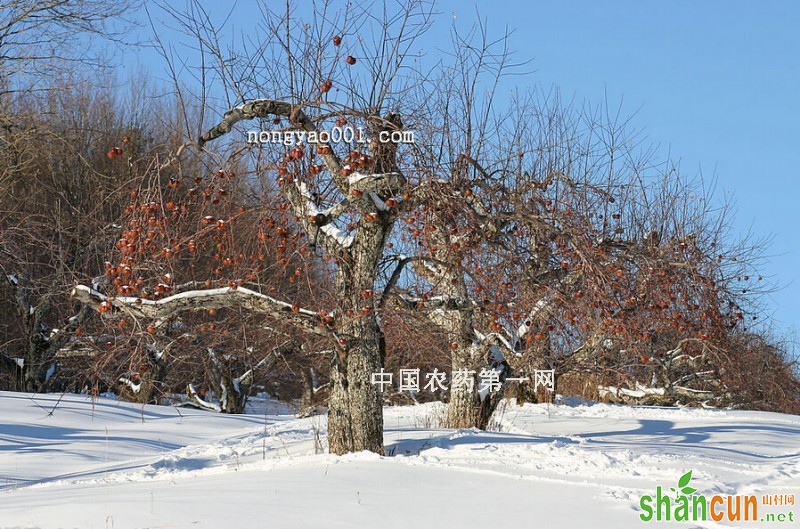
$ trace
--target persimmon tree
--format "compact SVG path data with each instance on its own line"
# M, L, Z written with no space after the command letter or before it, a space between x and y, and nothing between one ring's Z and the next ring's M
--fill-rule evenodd
M0 365L10 376L9 387L39 392L52 381L54 354L71 339L87 311L70 307L68 284L76 274L84 280L93 245L102 237L103 219L116 216L110 196L104 203L89 199L90 190L116 193L117 175L96 178L104 171L97 139L93 132L82 127L91 119L97 128L111 134L113 113L100 120L83 105L89 98L101 106L113 97L95 97L78 89L90 70L91 82L82 83L84 91L107 80L97 73L109 64L104 55L92 53L85 43L121 43L129 24L123 18L139 4L135 1L79 0L7 0L0 5L0 228L0 262L4 323L0 332ZM87 216L83 225L74 223L83 213ZM83 237L88 232L98 237ZM80 235L83 244L74 242Z
M231 106L219 123L186 146L202 155L218 144L217 153L227 148L221 139L243 121L257 120L301 139L290 148L274 144L249 147L247 163L254 178L277 187L278 199L272 204L256 200L248 207L221 215L202 215L196 242L175 240L162 254L167 259L208 245L222 264L214 277L198 285L213 287L204 291L160 282L153 292L120 278L120 291L110 298L91 288L77 288L74 296L104 312L123 312L135 318L166 321L175 313L193 309L212 310L234 304L256 311L312 337L323 339L331 354L328 438L332 453L360 450L382 451L382 401L377 388L369 382L372 373L381 369L385 339L375 307L376 271L400 210L399 205L407 185L399 143L391 141L392 133L404 130L399 107L404 94L397 92L406 53L414 37L427 27L429 12L414 2L376 24L378 33L372 41L357 38L372 15L353 7L337 16L321 17L310 27L286 15L275 19L271 12L267 18L270 39L252 54L250 65L225 64L222 73L255 66L266 69L256 77L236 79L240 104ZM259 253L237 252L236 229L245 223L257 227L256 244L276 249L277 263L294 282L315 281L321 292L328 288L330 305L311 309L296 302L291 291L272 291L265 285L254 284L268 265L259 263ZM373 141L368 147L335 145L316 136L320 131L346 127L361 128ZM120 241L120 251L131 256L147 249L154 239L131 230ZM315 256L328 266L332 281L305 277ZM238 144L217 169L227 176L232 164L245 163ZM158 227L165 201L159 200L151 210L144 206L147 222ZM204 40L201 20L188 18L186 26ZM275 95L267 99L247 97L242 91L255 89ZM219 193L219 189L201 185L197 192ZM362 74L345 81L359 64ZM205 159L221 159L212 152ZM120 267L112 267L116 277Z
M760 315L758 298L768 288L757 270L764 244L730 236L730 208L715 201L708 187L681 174L678 166L668 160L658 162L653 151L641 148L640 138L607 105L577 110L563 106L555 93L517 96L504 114L476 92L482 73L480 65L494 65L492 80L501 74L508 55L492 52L491 42L482 36L459 44L456 65L442 75L420 142L419 165L427 178L413 189L397 254L386 272L384 298L393 297L385 306L425 312L449 339L452 370L493 371L501 381L513 370L518 378L532 379L536 369L555 369L565 380L593 380L594 398L624 396L626 402L728 405L734 402L748 363L738 351L736 335L750 330ZM462 387L450 389L449 427L485 427L502 391L493 395ZM788 396L796 385L789 369L777 369L766 378ZM530 398L524 383L516 395ZM777 410L788 399L784 396L774 402Z
M326 2L304 17L264 9L263 33L257 42L226 51L199 4L187 14L172 13L205 54L198 79L215 79L225 91L224 103L212 106L212 86L200 86L202 112L215 114L211 127L198 123L187 141L168 158L154 163L129 209L115 259L107 268L113 289L75 288L74 297L110 317L130 320L147 329L169 328L186 313L220 311L235 307L261 315L275 337L296 339L299 349L321 353L329 359L328 440L331 453L367 450L382 453L382 397L371 376L383 368L389 325L407 325L423 316L445 346L451 369L470 372L474 385L449 391L449 426L485 428L501 393L480 390L479 372L489 370L503 382L509 374L530 375L533 369L588 370L616 383L646 380L648 386L674 394L714 393L719 377L699 377L744 319L744 299L733 290L731 273L751 268L754 255L724 242L726 224L701 193L695 196L670 164L655 164L612 112L572 111L556 98L535 93L514 96L502 112L497 87L512 63L503 38L493 42L480 27L471 35L454 34L454 61L431 66L410 54L431 22L430 6L412 1L378 17L355 5L336 11ZM691 367L674 378L676 357ZM348 128L353 137L331 135Z
M0 135L3 170L0 180L0 262L3 322L0 326L0 359L10 377L9 388L30 391L54 390L53 382L64 374L59 368L59 352L77 339L83 340L91 311L75 303L68 294L75 283L88 281L103 269L102 262L116 237L116 224L128 199L128 186L140 168L135 160L153 156L162 146L166 151L171 125L160 120L158 131L136 127L137 113L163 113L160 104L143 99L122 110L124 96L107 89L112 80L95 78L73 86L60 86L45 94L20 92L5 95L5 113L15 124ZM114 149L124 150L124 155L113 161ZM141 95L147 93L147 88L139 83L137 89ZM31 115L30 108L38 108L41 112Z

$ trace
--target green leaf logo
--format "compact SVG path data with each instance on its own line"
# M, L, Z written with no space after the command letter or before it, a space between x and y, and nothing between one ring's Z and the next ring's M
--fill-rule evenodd
M689 495L695 492L698 489L688 486L691 480L692 476L692 469L682 476L680 478L678 482L678 491L671 487L671 490L675 492L677 497L681 495Z

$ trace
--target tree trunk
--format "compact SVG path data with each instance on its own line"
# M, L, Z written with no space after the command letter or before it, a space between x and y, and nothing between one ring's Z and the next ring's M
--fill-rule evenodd
M383 248L383 242L388 235L389 225L381 222L368 226L362 226L360 235L352 254L352 258L342 262L337 274L337 290L341 301L340 314L347 314L347 310L352 310L353 317L342 316L342 322L337 329L337 334L345 343L334 357L331 372L331 390L328 415L329 449L331 453L338 454L367 450L383 455L383 431L382 398L377 386L371 383L371 375L382 368L385 351L384 335L375 313L372 289L374 285L374 271Z
M491 416L502 398L502 385L499 390L479 392L481 381L478 375L483 368L490 369L494 367L487 360L488 350L477 343L472 343L467 347L460 347L452 354L451 367L453 373L462 370L474 371L473 380L473 388L462 386L455 388L451 384L447 423L448 428L476 428L484 430L488 427ZM505 373L500 379L505 380Z
M333 363L331 377L332 387L329 402L328 428L329 449L331 453L339 455L350 452L367 450L380 454L384 454L383 435L382 398L376 386L370 383L372 373L380 370L382 365L380 348L376 341L378 333L373 330L364 332L359 338L362 342L349 351L343 363L339 356Z
M474 427L481 428L482 416L481 402L477 394L477 377L473 376L473 388L462 386L456 387L451 384L447 420L447 427L452 428L470 428ZM480 362L470 354L478 349L471 343L469 347L461 347L451 355L451 374L463 369L477 372Z
M372 374L382 370L385 354L385 339L375 308L373 294L377 268L396 218L397 212L376 208L371 202L367 202L369 209L359 211L363 216L368 211L377 215L377 221L365 222L362 217L351 250L343 255L336 276L336 290L340 302L339 313L341 322L337 326L337 334L346 345L338 344L331 371L331 390L329 402L328 431L329 450L333 455L365 450L384 455L383 434L383 399L378 387L371 382ZM374 157L374 165L364 173L387 175L392 174L399 175L396 159L397 144L392 143L371 142L370 149ZM376 139L382 131L402 130L402 121L397 114L389 113L384 120L376 120L371 131ZM399 193L402 189L384 189L384 196ZM397 181L401 185L405 184L404 178ZM345 316L350 309L354 316Z
M444 330L453 348L451 355L451 379L448 410L447 428L471 428L486 429L492 414L502 396L501 388L489 393L479 391L481 380L479 376L482 369L494 367L489 360L489 349L493 344L479 338L475 330L474 314L470 303L458 308L431 312L429 316L434 323ZM469 300L468 291L464 275L455 267L441 267L435 268L418 267L417 272L427 277L431 283L440 285L452 299ZM441 229L433 234L438 248L444 248L444 261L455 262L455 258L447 253L450 245ZM470 372L467 384L453 385L453 375L460 371Z

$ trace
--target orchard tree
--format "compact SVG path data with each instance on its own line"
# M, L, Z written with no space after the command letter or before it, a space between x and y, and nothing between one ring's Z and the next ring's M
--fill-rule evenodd
M253 50L249 64L220 64L220 76L250 70L249 78L236 78L238 104L226 112L222 120L191 144L203 154L244 120L257 120L300 140L289 148L278 144L249 145L251 177L277 187L280 198L277 204L261 202L227 216L203 215L200 234L213 232L218 238L213 242L222 266L216 277L207 283L218 288L185 291L162 285L157 299L128 296L107 297L93 289L76 288L75 296L105 312L122 312L141 318L168 319L172 313L193 309L211 310L235 304L267 315L308 335L323 338L331 356L328 438L332 453L366 450L382 453L382 399L377 387L370 383L371 374L382 369L385 344L375 296L377 270L408 186L403 148L396 139L404 127L402 115L412 115L402 102L413 88L402 70L412 41L427 28L430 15L426 5L413 2L374 24L375 34L368 37L363 25L375 22L368 11L349 6L346 12L328 15L324 6L310 26L290 16L265 13L269 37L260 49ZM274 247L282 258L277 262L295 278L305 278L315 257L327 264L333 280L319 282L320 291L330 287L330 306L309 308L298 304L290 292L265 293L249 285L269 265L251 261L249 253L230 255L237 246L221 240L234 232L251 210L256 213L257 239L262 245ZM362 132L371 141L367 146L335 144L321 132L346 129ZM241 154L242 135L218 170L226 174ZM129 231L120 244L130 254L137 253L143 242ZM206 39L204 21L191 17L183 19L199 39ZM275 94L267 99L248 97L243 90ZM189 250L189 242L168 252ZM223 56L216 43L211 41L213 53ZM296 268L291 259L302 259L306 264Z
M493 87L512 64L503 39L493 42L480 29L465 37L454 31L455 61L436 76L437 82L430 90L424 118L417 117L416 172L424 176L412 182L401 224L381 266L381 309L421 312L439 329L451 354L451 370L473 373L474 384L450 387L448 426L485 428L503 391L480 391L480 372L503 383L510 373L532 382L537 368L595 377L595 386L646 386L646 396L659 395L660 403L691 402L721 404L732 396L721 377L730 335L744 329L745 312L764 284L753 271L763 247L746 241L734 246L727 240L730 218L726 206L715 206L706 187L681 175L674 163L656 161L653 152L632 147L642 142L608 105L574 110L562 104L556 91L546 94L534 92L513 96L506 112L500 112ZM733 278L750 282L742 292ZM518 396L530 393L529 384L522 384Z
M70 296L70 290L76 283L89 281L103 271L103 261L116 239L118 221L128 200L128 187L140 170L141 160L172 149L169 136L176 128L165 119L152 129L138 127L146 114L165 115L164 108L153 99L129 97L110 91L111 79L86 80L78 86L63 86L46 94L20 93L6 95L6 113L20 122L0 136L3 171L0 180L0 290L5 301L0 309L2 315L0 360L10 376L10 388L27 391L47 390L58 376L58 353L77 339L87 340L88 307L77 306ZM150 89L138 83L136 92L143 97ZM41 112L32 116L27 113L38 105ZM98 328L95 337L106 332Z
M533 369L589 370L608 386L643 380L658 391L715 393L717 357L744 317L744 299L733 290L731 272L751 269L754 254L724 244L725 225L702 192L695 197L671 164L653 164L651 153L632 148L637 141L612 112L566 109L555 95L525 94L514 96L503 113L497 88L505 73L514 69L504 38L492 42L481 27L465 37L454 30L454 61L432 65L411 53L431 23L430 5L412 1L378 17L353 4L337 12L326 2L304 17L264 10L263 33L257 43L226 51L198 3L186 14L172 13L206 53L198 78L218 80L227 98L213 127L203 127L167 160L154 165L129 210L118 243L118 261L107 268L115 289L75 288L74 297L112 318L129 318L141 326L169 328L187 311L213 312L235 306L264 316L263 325L297 341L298 349L322 353L330 359L328 442L332 453L366 450L382 453L382 397L371 377L385 366L387 326L424 315L445 346L451 369L469 372L474 384L450 390L449 426L485 428L500 395L480 387L480 372L491 373L502 383L511 372L530 376ZM199 87L203 112L212 112L212 85ZM190 171L167 176L169 166L191 159ZM689 367L673 380L676 356ZM236 201L229 199L234 189L246 189ZM176 282L178 271L193 275Z
M402 248L403 261L412 263L418 280L398 296L402 306L427 306L428 314L455 337L452 369L497 369L501 378L511 370L519 377L532 379L534 369L553 369L565 379L593 380L594 390L642 398L641 402L728 405L734 401L746 361L732 344L758 314L757 295L765 290L763 278L754 272L764 246L745 241L733 245L729 240L729 210L713 203L707 188L682 176L673 163L654 163L652 153L630 149L640 141L607 108L576 110L563 107L556 96L517 99L508 114L470 114L469 89L448 78L443 85L461 89L441 92L451 114L439 116L435 123L454 123L434 145L428 166L434 170L430 192L409 217L406 231L412 247ZM485 426L495 403L479 392L451 391L450 427ZM784 369L767 376L772 387L797 387ZM481 46L463 46L479 60Z

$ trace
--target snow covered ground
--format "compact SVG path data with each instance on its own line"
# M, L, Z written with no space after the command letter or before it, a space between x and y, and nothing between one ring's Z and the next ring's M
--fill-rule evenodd
M325 443L325 417L295 419L286 409L268 401L246 416L221 416L193 410L134 405L103 398L93 401L82 396L0 393L0 528L250 528L458 528L510 527L564 528L697 527L799 527L800 507L800 417L756 412L647 408L601 405L508 405L496 415L495 431L451 430L437 428L442 405L385 408L387 457L364 453L336 457L321 453ZM690 469L697 494L795 496L795 505L759 506L759 515L793 512L793 522L642 522L639 500L643 494L654 495L658 485L668 491Z

